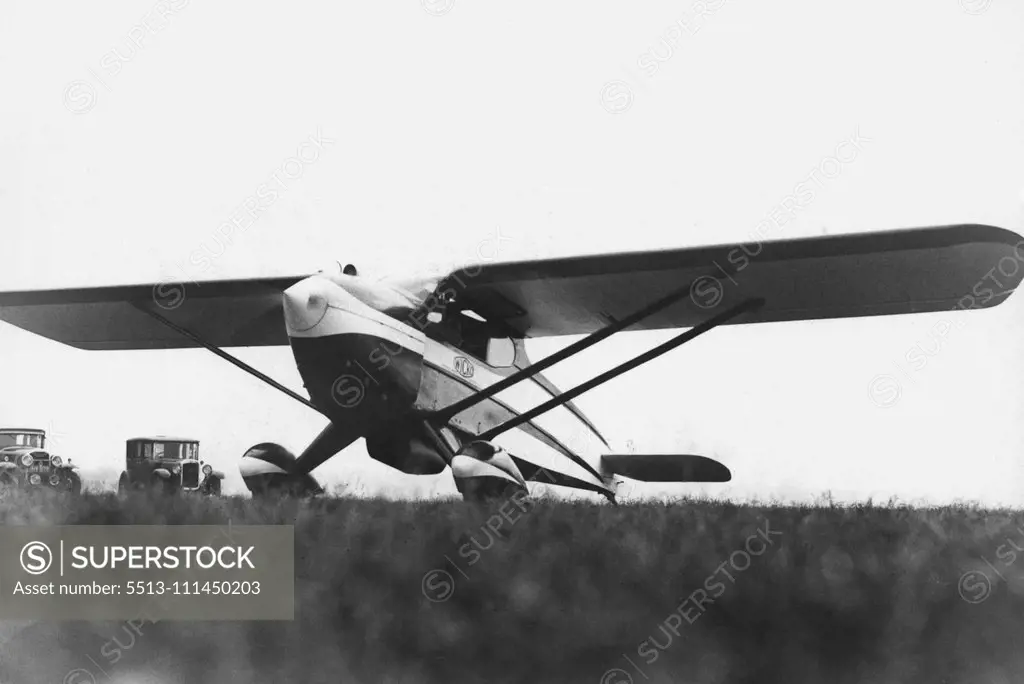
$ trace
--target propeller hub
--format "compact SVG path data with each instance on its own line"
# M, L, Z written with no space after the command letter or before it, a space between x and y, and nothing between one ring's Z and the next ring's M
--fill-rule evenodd
M329 300L329 291L334 285L323 277L313 276L297 283L284 291L282 296L285 322L289 332L306 332L316 327L323 319L327 313Z

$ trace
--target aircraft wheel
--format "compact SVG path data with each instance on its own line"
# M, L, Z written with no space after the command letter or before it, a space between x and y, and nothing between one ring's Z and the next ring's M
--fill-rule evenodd
M523 476L511 457L501 446L485 441L474 441L462 447L452 460L451 467L457 488L466 501L476 503L502 502L528 497L529 492Z
M243 454L239 466L243 481L252 494L253 498L265 497L290 496L302 497L319 495L324 493L322 486L309 474L293 476L285 474L296 460L295 455L277 443L260 443L250 448Z

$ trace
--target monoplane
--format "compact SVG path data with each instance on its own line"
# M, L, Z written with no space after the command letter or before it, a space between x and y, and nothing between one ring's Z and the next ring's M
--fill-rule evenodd
M162 350L202 347L326 417L329 424L298 456L279 444L261 442L241 457L240 473L252 494L323 492L311 471L363 437L370 457L408 474L436 474L450 466L460 493L472 500L528 490L528 480L596 492L614 500L622 478L666 482L727 482L732 474L724 464L695 454L618 454L573 399L720 326L981 309L998 305L1012 293L1024 274L1020 235L984 224L950 226L677 249L468 265L442 277L370 278L353 265L336 262L318 272L287 276L0 293L0 320L82 350ZM675 337L565 392L558 389L542 371L622 331L686 329ZM308 397L295 392L225 350L233 348L289 345ZM526 339L570 335L581 338L538 362L527 357ZM989 278L999 268L1001 288L992 288ZM1009 259L1017 264L1009 277L1002 267ZM684 392L688 385L666 377Z

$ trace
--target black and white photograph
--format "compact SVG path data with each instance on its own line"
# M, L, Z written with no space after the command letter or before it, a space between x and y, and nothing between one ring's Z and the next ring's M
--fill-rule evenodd
M1024 299L1013 295L1024 275L1024 5L1012 0L911 0L905 3L719 0L489 4L467 0L409 0L400 3L132 0L80 4L8 0L0 11L0 651L0 684L469 683L547 684L776 683L1011 684L1024 680Z

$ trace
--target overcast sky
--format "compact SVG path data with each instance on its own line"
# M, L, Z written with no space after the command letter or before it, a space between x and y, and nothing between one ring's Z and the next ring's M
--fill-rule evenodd
M0 27L0 160L0 228L4 244L0 289L14 289L308 273L334 258L380 274L442 269L451 260L526 258L744 241L798 184L812 178L816 197L770 239L967 222L1024 230L1024 6L1009 0L865 1L845 6L816 2L591 2L572 12L538 2L270 3L116 2L77 5L8 0ZM989 311L728 328L710 334L578 400L581 407L623 448L690 451L719 458L735 472L730 485L669 487L668 492L805 500L831 490L836 498L1019 503L1023 495L1024 298ZM143 433L184 433L202 440L202 452L238 485L237 458L251 444L274 439L298 452L319 430L324 419L204 351L84 353L0 324L0 423L48 427L57 451L90 469L122 467L124 438ZM450 471L428 478L407 477L369 460L361 442L316 471L328 483L355 482L367 492L455 493ZM565 389L671 335L638 333L604 342L549 375ZM289 349L240 350L239 356L301 391ZM256 222L222 228L263 185L278 192ZM536 359L566 343L561 339L530 343ZM917 344L934 353L915 366L905 359ZM934 330L943 320L963 324L936 343Z

